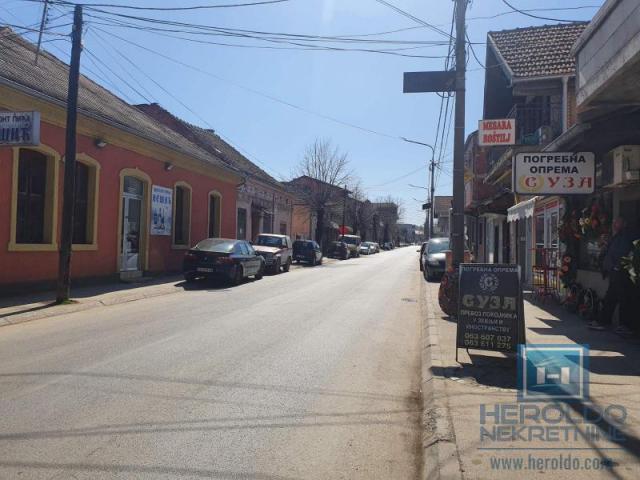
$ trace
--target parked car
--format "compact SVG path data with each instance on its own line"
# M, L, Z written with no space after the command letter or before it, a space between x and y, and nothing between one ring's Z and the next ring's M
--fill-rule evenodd
M310 240L297 240L293 242L293 260L297 262L303 261L313 266L322 264L323 254L321 249L317 242Z
M446 267L446 251L450 249L449 238L432 238L427 241L421 254L422 268L424 278L428 281L434 279L436 275L440 275L444 274Z
M385 250L391 250L395 248L393 242L384 242L382 246L382 249Z
M222 238L208 238L199 242L185 254L183 261L183 272L185 281L192 282L199 278L223 278L235 285L240 284L245 277L254 276L256 280L261 280L265 267L264 259L258 255L249 243L243 240L238 240Z
M269 273L277 274L281 271L288 272L292 262L292 243L290 238L286 235L274 234L269 234L263 233L258 236L254 245L254 250L263 257L265 261L266 268Z
M423 271L424 267L423 266L423 257L425 249L427 245L427 242L423 242L421 245L420 249L417 250L418 253L419 251L419 267L420 271Z
M374 253L379 253L381 250L379 243L375 242L371 242L374 248Z
M345 242L341 241L335 241L330 244L328 249L327 256L331 258L339 258L346 261L350 256L350 251L348 246Z
M361 243L361 238L357 235L343 235L337 239L347 244L347 246L350 252L350 256L356 258L360 256L359 247Z
M375 253L375 248L371 242L362 242L359 247L359 252L360 254L369 255Z

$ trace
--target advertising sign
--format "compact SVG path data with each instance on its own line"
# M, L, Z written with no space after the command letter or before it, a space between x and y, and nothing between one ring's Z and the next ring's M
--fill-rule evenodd
M0 111L0 146L36 146L40 144L40 113L35 111L27 112L14 112Z
M172 200L173 190L168 188L155 185L152 185L152 191L151 206L152 214L150 235L171 235L172 219Z
M491 119L489 120L480 120L478 130L478 138L480 146L490 146L511 145L515 144L516 128L516 119Z
M525 334L522 293L520 286L520 269L519 265L501 264L465 264L460 265L457 326L457 347L510 352L517 352L518 344L525 343Z
M557 195L590 194L594 192L595 186L595 155L590 152L539 152L535 153L520 153L515 156L513 167L513 183L515 192L519 194L534 195Z

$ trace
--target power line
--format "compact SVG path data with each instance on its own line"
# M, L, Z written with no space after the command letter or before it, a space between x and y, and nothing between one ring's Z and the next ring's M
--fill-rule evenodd
M385 0L374 0L379 3L393 10L401 15L406 17L421 25L449 38L451 37L447 32L434 25L427 22L405 11Z
M388 134L351 123L305 108L269 94L246 86L212 73L199 67L186 63L168 56L162 53L136 43L107 31L94 27L96 29L110 36L115 38L165 59L169 61L198 72L202 74L223 82L228 83L235 87L284 105L297 110L352 128L368 133L387 138L401 140L400 136Z
M510 4L507 0L502 0L503 3L513 10L513 11L532 18L546 20L554 21L572 23L576 21L574 20L560 19L540 16L532 14L527 11L519 9Z
M152 11L186 11L212 9L223 8L228 8L247 7L265 5L289 2L291 0L263 0L261 1L230 4L208 5L200 5L180 7L146 7L117 4L103 4L83 3L83 6L90 8L92 7L111 8ZM51 0L51 3L67 6L75 6L77 3L63 0ZM42 3L42 0L25 0L28 1L34 1L38 3Z

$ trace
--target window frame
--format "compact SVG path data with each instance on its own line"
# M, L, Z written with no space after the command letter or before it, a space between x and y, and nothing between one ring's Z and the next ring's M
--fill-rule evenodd
M207 238L220 238L222 235L222 195L217 190L211 190L207 196ZM216 224L214 227L214 236L210 236L209 234L211 231L211 198L215 196L217 200L216 205L217 214L215 218Z
M184 181L178 181L174 184L173 193L173 202L171 244L171 248L175 250L186 250L190 248L191 244L192 209L192 204L193 190L190 184ZM181 188L188 192L188 203L186 209L186 227L183 220L183 233L186 234L186 239L185 243L181 243L179 244L175 243L176 221L177 217L177 192L178 188Z
M12 252L29 251L57 251L58 247L57 237L58 233L58 200L60 155L56 150L44 144L32 147L13 147L12 177L10 207L10 234L7 249ZM45 205L43 235L46 241L42 243L16 243L17 229L18 197L18 185L20 158L20 153L23 149L37 152L45 156L47 160L45 195Z
M88 191L87 214L87 238L91 241L81 244L72 243L72 251L92 251L98 249L98 224L99 194L100 174L101 166L99 162L85 153L78 153L76 156L76 162L84 164L88 169Z

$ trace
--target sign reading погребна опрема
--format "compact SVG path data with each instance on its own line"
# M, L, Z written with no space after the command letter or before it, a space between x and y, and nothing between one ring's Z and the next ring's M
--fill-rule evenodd
M525 333L522 292L520 286L520 269L519 265L503 264L470 264L460 264L457 327L457 347L462 348L516 352L518 344L525 343Z
M28 112L16 112L0 111L0 146L36 146L40 144L40 113L32 111Z
M595 188L595 154L590 152L531 152L517 154L514 159L513 170L513 181L514 191L519 194L532 195L556 195L589 194L593 193Z

